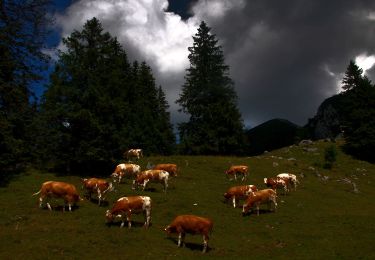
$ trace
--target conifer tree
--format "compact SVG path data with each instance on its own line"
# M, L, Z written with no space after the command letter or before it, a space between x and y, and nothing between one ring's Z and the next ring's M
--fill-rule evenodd
M157 117L152 109L157 106L157 92L151 70L145 62L140 65L135 61L132 66L128 61L126 53L117 40L108 33L104 32L100 22L94 18L86 22L82 31L75 31L63 41L67 48L66 52L61 52L54 71L51 75L51 83L44 97L40 120L42 127L41 135L39 139L41 158L48 158L52 166L64 171L79 171L79 174L90 174L94 171L99 171L106 175L116 162L122 159L123 152L127 149L136 147L142 148L147 152L158 153L162 150L153 145L159 136L155 135L155 121Z
M343 80L343 87L346 91L342 94L345 98L343 109L344 117L343 124L344 136L346 141L344 147L347 152L361 159L364 159L375 163L375 157L373 153L375 149L375 87L367 76L362 76L362 70L351 60Z
M196 154L234 154L240 152L243 141L243 126L241 116L236 104L237 98L231 78L229 76L229 66L225 65L222 49L218 42L215 35L210 33L211 29L207 26L205 22L201 22L198 32L193 37L193 46L188 48L190 53L188 57L190 62L190 66L187 70L183 87L179 98L176 102L181 106L181 111L190 115L189 121L178 126L183 153Z
M30 151L31 147L31 143L29 135L30 127L35 111L34 105L30 103L30 99L33 97L32 86L38 82L42 77L41 72L45 65L48 57L41 50L43 47L43 41L48 34L47 25L52 22L47 15L47 9L50 5L50 0L32 0L28 1L22 0L20 1L0 1L0 181L6 176L1 176L6 172L15 170L30 160L31 156Z

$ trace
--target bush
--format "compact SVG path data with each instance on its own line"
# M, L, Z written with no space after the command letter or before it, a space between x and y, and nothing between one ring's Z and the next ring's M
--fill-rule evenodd
M325 149L324 158L325 162L324 163L323 168L327 169L331 169L336 160L337 156L337 152L336 147L335 145L331 145L326 148Z

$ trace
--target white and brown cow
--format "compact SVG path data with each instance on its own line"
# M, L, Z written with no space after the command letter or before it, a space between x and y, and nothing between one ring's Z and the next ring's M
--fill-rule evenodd
M296 191L297 185L299 182L296 175L289 173L282 173L280 174L279 174L275 177L280 178L285 180L289 180L287 181L292 185L293 185L295 191Z
M88 178L90 179L84 178L86 179L82 179L83 186L81 187L86 190L89 200L91 200L91 196L93 192L94 193L96 194L98 198L98 205L100 206L101 201L105 199L105 195L109 192L114 190L112 183L113 182L107 182L106 180L97 178Z
M265 190L260 190L250 194L243 205L243 211L242 211L244 215L248 213L251 208L256 207L257 214L259 217L259 206L262 204L268 204L269 209L271 209L271 205L272 203L274 207L274 211L276 211L277 206L276 197L277 199L276 191L272 189L263 189Z
M289 191L289 181L288 179L276 178L264 178L264 184L267 185L265 186L274 190L279 189L283 189L284 191L284 195L286 195Z
M64 204L63 211L65 211L65 207L67 203L70 211L72 210L72 206L76 203L83 200L79 195L76 188L73 184L63 182L51 181L47 181L42 184L41 189L37 192L32 195L34 196L40 194L39 203L39 207L42 208L44 198L45 199L57 198L61 198L64 200ZM46 202L47 206L49 210L53 210L52 209L50 205L49 202Z
M248 173L248 166L240 165L233 165L235 166L231 166L228 170L225 171L226 176L231 179L234 177L235 180L237 180L237 175L242 175L242 179L240 180L244 181L247 177Z
M124 154L124 158L128 160L129 161L131 161L131 159L136 158L138 160L143 157L143 153L142 149L131 149L127 151Z
M174 233L178 233L178 247L185 245L184 241L186 233L191 234L199 234L203 235L203 253L205 253L208 247L209 233L211 233L213 228L213 223L210 219L194 215L180 215L175 218L170 225L168 225L164 230L169 234Z
M122 222L120 227L123 227L126 219L128 223L128 228L131 228L131 216L134 212L135 214L144 213L145 219L144 227L148 228L150 224L151 218L151 214L152 202L150 197L146 196L131 196L127 197L122 197L117 200L111 210L106 210L106 218L107 224L111 223L117 218L121 219Z
M169 164L158 164L152 168L155 170L162 170L167 171L170 175L171 177L174 176L176 177L177 175L177 166L176 164L172 164L168 163Z
M132 189L135 189L142 185L142 190L145 190L146 186L149 182L155 182L162 183L164 188L164 192L168 191L167 190L168 185L169 173L163 170L145 170L147 171L143 171L137 175L136 179L133 181L133 185Z
M124 163L117 165L114 171L111 175L111 176L116 184L117 181L120 185L122 178L128 177L129 178L133 178L140 172L141 168L139 165L135 164L127 164Z
M233 205L234 209L236 207L236 203L238 203L239 199L246 199L250 193L257 191L257 187L254 185L245 185L241 186L235 186L228 189L224 195L225 199L230 200L232 200Z

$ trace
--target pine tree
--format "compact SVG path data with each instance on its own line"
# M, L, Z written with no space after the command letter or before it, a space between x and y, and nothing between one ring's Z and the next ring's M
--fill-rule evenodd
M375 163L375 157L373 153L375 149L375 87L367 76L362 76L362 70L352 61L350 61L343 80L343 88L347 90L341 94L344 101L342 107L343 121L342 119L345 141L344 149L349 153L361 159L364 159Z
M52 166L64 171L76 171L80 174L87 174L99 171L103 174L108 174L115 163L122 159L122 155L125 150L136 147L144 149L148 153L161 153L162 149L156 145L160 137L156 123L158 118L155 110L158 106L157 97L157 91L150 67L145 62L140 65L135 61L132 66L128 61L126 53L117 40L108 33L104 32L100 22L95 17L87 22L81 31L75 31L63 41L68 49L60 54L59 59L51 76L51 83L46 92L43 100L40 121L42 128L39 145L40 157L48 159Z
M350 62L348 66L344 77L342 81L343 86L341 87L345 90L350 90L358 86L363 78L362 77L363 70L360 68L358 66L353 60L350 60Z
M180 124L178 128L183 152L193 154L234 154L240 152L243 141L243 126L240 113L236 105L237 97L234 89L232 80L229 76L229 66L225 65L222 49L218 42L215 35L210 33L210 28L202 21L194 38L193 46L188 48L190 53L188 57L190 62L190 66L187 70L183 87L179 98L176 102L182 107L180 111L189 114L190 118L188 122Z
M40 158L48 157L51 164L55 167L65 171L85 169L98 170L108 169L116 158L120 158L123 152L128 147L130 127L128 122L129 106L126 102L130 66L125 52L117 40L108 33L104 32L100 22L94 18L86 22L82 31L75 31L63 41L67 48L66 52L61 52L54 71L51 75L51 82L44 96L42 106L40 122L42 129L40 139Z
M51 22L47 15L47 9L50 3L50 0L35 0L23 1L0 1L0 170L1 174L5 174L8 170L12 171L30 161L31 157L30 151L32 143L29 136L30 127L35 111L35 106L30 103L30 99L33 95L31 87L35 84L42 78L41 74L41 70L46 65L47 57L42 51L44 38L48 35L47 24ZM5 176L0 176L0 182Z

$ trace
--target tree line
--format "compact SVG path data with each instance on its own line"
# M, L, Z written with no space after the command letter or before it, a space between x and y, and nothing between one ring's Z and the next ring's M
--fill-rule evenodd
M123 152L129 148L143 148L146 154L168 155L177 153L196 155L204 154L237 155L246 154L246 147L250 145L245 139L243 123L237 104L237 96L229 72L229 66L225 64L224 55L216 37L206 23L202 21L193 39L193 45L188 48L190 65L187 69L181 93L176 103L180 105L180 111L189 115L189 120L177 126L180 141L177 145L168 110L168 105L162 86L157 86L150 66L145 62L129 61L126 50L116 39L103 29L99 20L95 18L88 20L80 31L76 30L63 40L65 51L60 51L49 81L40 102L35 102L31 89L42 77L41 71L48 67L48 58L42 51L44 42L48 34L47 26L51 21L47 13L50 0L13 1L0 1L0 167L3 180L7 172L16 171L29 163L46 168L68 173L73 172L86 175L112 168L114 163L122 159ZM357 75L352 79L350 69L343 81L347 93L355 92L357 99L349 104L351 115L345 123L348 143L347 150L359 154L374 148L373 110L367 108L373 106L373 85L369 79ZM371 142L363 143L363 137ZM367 102L358 102L363 99Z

